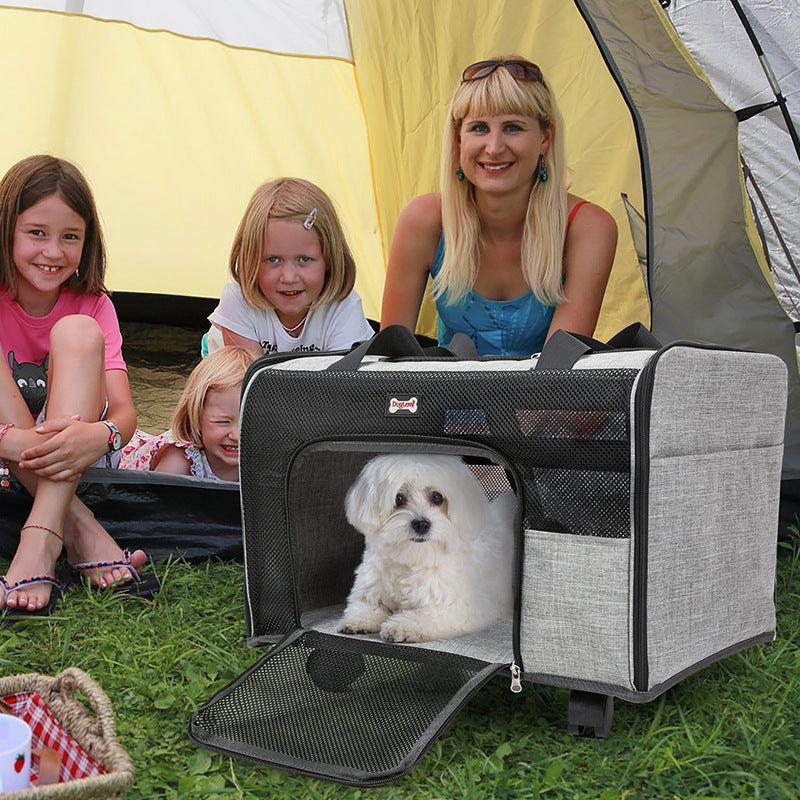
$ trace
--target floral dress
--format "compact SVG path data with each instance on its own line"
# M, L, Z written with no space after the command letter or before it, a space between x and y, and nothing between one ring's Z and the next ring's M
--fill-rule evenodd
M211 470L204 450L193 445L178 441L173 437L171 429L159 435L152 435L137 429L129 443L123 448L120 463L120 467L124 469L148 471L152 469L152 461L157 452L167 444L171 444L184 450L184 454L190 465L190 472L191 476L220 480Z

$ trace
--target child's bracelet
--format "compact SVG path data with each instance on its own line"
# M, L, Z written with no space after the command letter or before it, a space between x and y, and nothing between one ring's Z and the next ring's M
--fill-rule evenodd
M9 469L5 460L0 457L0 487L5 488L9 487ZM13 423L5 423L0 429L0 443L4 436L11 428L15 427Z

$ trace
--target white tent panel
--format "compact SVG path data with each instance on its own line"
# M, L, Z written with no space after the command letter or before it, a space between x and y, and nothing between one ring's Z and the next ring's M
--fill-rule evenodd
M280 53L337 57L350 60L350 50L343 0L272 0L268 3L249 0L171 0L29 0L12 4L16 7L84 14L99 19L124 21L149 30L163 30L185 36L217 40L231 46L260 49Z
M795 270L800 266L800 239L795 235L800 228L800 172L797 154L780 110L774 108L741 122L739 129L739 146L744 160L753 176L755 184L748 182L747 188L763 238L777 294L785 311L795 321L800 320L800 278ZM775 97L764 69L730 0L673 0L667 11L681 39L705 72L721 100L735 110L773 101ZM768 64L785 100L796 129L800 127L800 15L797 0L748 0L743 4L749 22L763 50Z

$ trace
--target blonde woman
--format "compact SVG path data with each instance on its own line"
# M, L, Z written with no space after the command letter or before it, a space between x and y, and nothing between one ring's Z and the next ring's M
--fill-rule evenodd
M617 232L613 218L603 209L566 191L563 126L557 106L538 66L519 57L483 60L466 67L451 102L443 143L441 192L416 197L400 212L390 252L384 294L381 325L400 324L414 330L429 274L433 279L440 343L446 346L457 331L469 335L481 354L526 356L540 351L547 338L558 328L589 335L594 331L616 248Z

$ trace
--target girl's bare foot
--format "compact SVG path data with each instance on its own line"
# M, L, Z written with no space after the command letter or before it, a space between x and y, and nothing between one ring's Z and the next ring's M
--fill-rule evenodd
M65 529L65 543L68 562L72 565L123 562L123 551L96 519L90 510L82 504L73 504L70 508ZM99 567L91 569L82 569L81 572L88 577L92 585L104 588L112 585L129 582L132 578L130 570L123 566ZM138 571L146 563L147 557L143 551L137 550L130 555L131 566Z
M22 581L45 576L54 577L55 565L63 545L60 534L48 527L40 527L33 523L28 523L21 529L19 545L5 577L6 581L9 586ZM38 611L49 603L52 585L48 583L37 583L8 594L4 603L10 608L16 608L29 611Z

